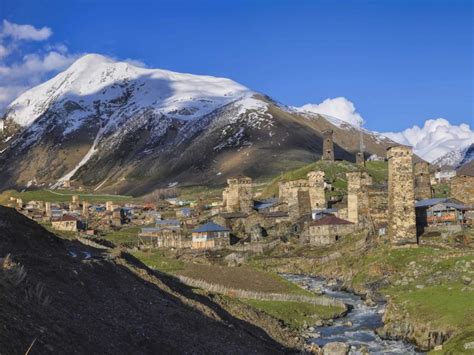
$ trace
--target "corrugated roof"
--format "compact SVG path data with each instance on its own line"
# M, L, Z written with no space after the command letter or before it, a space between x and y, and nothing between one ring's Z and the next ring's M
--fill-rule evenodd
M418 201L415 203L415 207L429 207L440 203L444 203L449 202L450 199L448 198L432 198L430 199L426 199Z
M265 213L263 214L264 218L273 218L284 217L288 217L289 215L289 213L288 212L280 211L274 211L276 212L271 212Z
M71 215L66 215L62 216L59 220L60 221L77 221L79 220L75 217Z
M279 199L277 198L271 198L273 199L269 199L261 201L254 201L254 208L258 210L267 208L271 207L279 202Z
M196 229L195 229L191 232L216 232L225 231L229 231L231 230L227 228L219 225L213 222L209 222L203 225L202 225Z
M327 215L327 216L309 223L309 225L313 226L332 225L340 225L353 224L352 222L339 218L333 215Z

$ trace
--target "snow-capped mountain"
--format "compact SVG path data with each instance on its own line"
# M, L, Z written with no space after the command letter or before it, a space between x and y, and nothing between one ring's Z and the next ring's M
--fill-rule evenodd
M438 158L432 162L433 165L440 168L443 167L450 167L454 169L457 169L473 160L474 160L474 144L472 144L465 148L453 150Z
M330 127L335 131L336 156L353 161L353 154L359 148L359 130L351 125L340 125L318 114L304 113L288 108L229 79L178 73L162 70L140 68L124 62L117 62L103 56L92 54L80 58L66 70L50 80L25 92L13 102L0 122L0 188L11 187L21 188L33 184L57 187L67 180L92 188L117 192L142 193L169 182L192 183L223 181L227 176L243 172L254 177L272 176L287 168L292 168L314 160L320 156L322 147L321 131ZM368 156L374 154L383 155L387 145L394 142L364 130L364 142Z

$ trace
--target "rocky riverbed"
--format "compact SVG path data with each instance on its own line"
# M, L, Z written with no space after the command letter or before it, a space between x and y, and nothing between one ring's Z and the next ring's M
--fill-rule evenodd
M384 325L382 319L385 308L385 304L365 301L359 296L353 293L339 290L336 284L329 284L325 279L312 276L282 274L285 278L307 289L318 293L322 293L342 301L351 308L345 316L326 323L317 322L316 324L308 326L303 335L308 345L314 344L334 354L376 354L380 353L389 354L419 354L413 345L400 340L383 339L377 334L376 330Z

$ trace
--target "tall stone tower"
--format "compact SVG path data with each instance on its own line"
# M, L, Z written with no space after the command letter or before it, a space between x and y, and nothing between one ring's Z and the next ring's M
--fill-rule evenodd
M252 180L250 177L242 176L227 179L228 187L224 189L223 194L223 207L226 212L250 212L253 208Z
M414 177L415 199L417 200L428 199L432 197L431 183L430 179L429 164L426 162L419 162L414 164Z
M348 188L348 220L356 224L363 222L365 217L367 217L369 213L369 200L368 191L367 187L372 185L372 178L365 172L350 172L346 174L347 178Z
M307 174L308 181L310 202L312 210L319 209L324 209L327 207L325 193L325 180L324 182L325 174L323 171L313 171Z
M280 183L280 197L282 198L288 203L288 207L289 215L292 220L296 220L301 217L305 215L310 215L312 210L310 195L310 190L309 186L308 181L304 179L303 179Z
M388 191L389 195L388 204L388 213L389 217L388 224L388 233L390 240L393 245L399 245L413 243L417 243L414 191L414 178L413 169L412 148L405 146L394 146L387 149L388 167Z
M82 210L82 215L85 217L89 217L89 209L90 205L89 202L85 201L83 201Z
M323 136L323 151L322 160L333 161L334 161L334 153L333 134L333 130L331 129L327 129L329 130L325 130L322 132Z
M52 216L51 206L51 202L47 201L45 203L45 213L47 217L51 218Z

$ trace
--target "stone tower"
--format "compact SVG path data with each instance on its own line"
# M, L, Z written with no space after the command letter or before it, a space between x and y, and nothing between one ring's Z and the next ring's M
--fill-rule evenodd
M303 179L280 183L280 200L288 203L288 209L289 215L292 220L296 220L302 216L306 215L310 215L312 210L311 206L310 191L308 181L304 179Z
M247 213L252 211L253 207L252 180L250 177L242 176L227 179L228 187L224 189L223 194L223 205L225 212L245 212Z
M426 162L419 162L414 164L414 177L415 199L418 200L428 199L432 197L431 183L430 179L429 164Z
M360 166L365 166L365 160L364 153L362 152L358 152L356 155L356 164Z
M313 171L307 174L308 181L310 202L312 210L319 209L324 209L327 207L325 193L325 173L322 171Z
M369 213L369 205L368 186L372 185L372 178L365 172L350 172L346 174L347 178L348 188L348 220L356 224L363 222L365 217L367 217Z
M45 203L45 212L46 216L50 218L52 215L51 206L51 202L47 201Z
M109 211L113 212L114 207L113 205L113 201L106 201L106 210Z
M322 132L323 136L323 151L322 160L333 161L334 161L334 153L333 134L333 130L331 129L327 129L329 130L325 130Z
M89 202L85 201L83 201L82 210L82 215L85 217L89 217L89 209L90 205Z
M399 245L413 243L417 243L414 192L412 148L405 146L394 146L387 149L388 167L388 191L389 195L388 202L388 213L389 217L388 224L388 235L393 245Z

